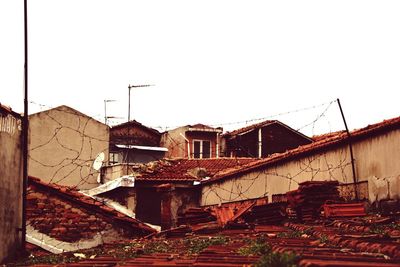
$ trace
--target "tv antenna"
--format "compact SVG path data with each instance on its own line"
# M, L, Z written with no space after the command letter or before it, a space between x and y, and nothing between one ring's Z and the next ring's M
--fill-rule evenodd
M129 83L128 88L128 123L130 120L130 99L131 101L130 93L132 88L137 88L146 87L155 86L153 85L148 84L142 85L130 85Z

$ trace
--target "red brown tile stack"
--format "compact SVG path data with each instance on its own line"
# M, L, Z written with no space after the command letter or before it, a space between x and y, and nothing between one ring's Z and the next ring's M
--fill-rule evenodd
M277 203L272 203L261 205L257 205L253 207L242 216L242 217L246 222L251 223L266 225L267 224L271 225L278 224L282 223L287 217L286 211L287 203L283 202L275 202Z
M321 208L325 203L327 201L340 201L339 192L337 188L338 184L338 181L308 181L299 184L299 188L297 190L291 191L287 193L287 197L290 207L296 211L297 217L300 221L307 222L312 222L319 218L321 212Z
M190 208L184 213L179 215L178 220L178 225L196 225L196 224L212 222L216 221L217 219L209 210L201 208Z

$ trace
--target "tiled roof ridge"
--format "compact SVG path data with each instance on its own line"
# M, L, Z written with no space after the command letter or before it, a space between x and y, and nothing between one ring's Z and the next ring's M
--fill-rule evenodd
M78 191L72 187L67 186L63 186L52 183L47 183L43 182L40 178L29 176L29 183L34 186L38 186L44 188L48 192L50 192L79 205L85 209L89 211L99 213L108 218L116 222L118 222L124 225L138 229L144 232L154 232L155 230L138 220L130 217L107 206L101 202L94 199Z
M189 158L191 159L183 158L179 159L179 161L219 161L217 160L224 161L231 161L248 160L252 160L256 161L260 159L256 158L248 157L217 157L219 158L213 157L215 158Z
M203 182L203 184L211 183L215 181L219 181L239 174L244 173L266 166L296 157L300 156L332 146L341 144L349 138L345 131L333 136L329 136L325 139L320 140L306 145L300 146L294 149L281 153L274 154L268 158L262 159L256 162L249 163L245 165L240 169L221 173L212 178L208 180ZM400 128L400 116L395 118L389 119L378 123L369 125L363 128L357 129L350 132L350 138L353 140L367 137L374 134L377 134L382 131L389 130L395 127Z
M131 120L131 121L126 122L116 125L112 126L111 129L116 128L117 128L127 125L131 124L135 124L144 128L150 131L159 135L161 135L161 133L157 130L148 126L145 125L135 120Z
M194 181L201 181L202 179L198 177L191 175L188 171L193 169L197 167L200 168L204 168L213 176L217 173L234 169L236 169L249 163L250 162L258 161L260 159L253 158L249 158L241 157L235 158L223 157L225 158L193 159L186 159L182 158L171 161L166 161L172 165L161 165L165 161L160 159L161 166L157 168L150 173L144 173L139 176L136 176L135 180L142 181L183 181L187 182Z
M223 136L230 136L235 135L260 127L270 124L280 122L277 120L264 120L264 121L246 126L235 130L224 133Z

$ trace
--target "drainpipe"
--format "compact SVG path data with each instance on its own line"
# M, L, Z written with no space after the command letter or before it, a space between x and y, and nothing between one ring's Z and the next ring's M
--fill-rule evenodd
M338 97L337 101L342 117L346 130L346 131L348 138L349 147L351 159L352 170L353 180L355 195L356 200L360 199L359 198L358 193L357 183L357 179L355 169L355 163L353 153L352 142L351 137L345 118L340 102L339 98Z
M189 160L190 158L190 142L181 132L180 135L184 138L187 143L188 158Z
M259 128L258 133L258 157L261 158L262 158L262 128Z

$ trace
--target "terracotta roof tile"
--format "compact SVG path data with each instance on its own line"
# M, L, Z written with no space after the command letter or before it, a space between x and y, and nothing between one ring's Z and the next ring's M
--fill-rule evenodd
M137 126L142 128L155 134L160 135L162 134L157 130L150 127L146 126L139 122L135 120L133 120L131 121L116 125L110 128L112 133L114 129L116 129L123 128L127 126Z
M351 228L342 227L349 224L359 225L360 223L347 220L310 225L308 224L288 223L284 226L258 225L253 229L232 230L219 228L215 233L200 234L192 233L188 235L164 237L155 236L139 240L135 240L129 243L118 243L105 245L95 251L91 250L80 251L87 258L75 263L61 263L56 266L206 266L249 266L255 264L260 258L262 254L278 256L283 253L295 254L297 258L296 266L375 266L390 267L399 266L400 254L400 246L396 238L388 237L384 238L376 236L372 238L364 232L358 232ZM189 246L212 239L221 241L217 243L208 242L201 251L194 253L190 252ZM264 251L249 250L250 255L243 255L247 248L265 248ZM375 217L364 221L372 220L369 224L375 224ZM146 251L147 247L157 252ZM390 227L386 223L383 227ZM382 220L378 216L376 220Z
M138 220L110 208L104 204L89 197L70 187L46 183L37 178L29 177L29 188L27 196L28 203L27 208L27 219L30 225L40 232L62 241L73 242L83 238L92 238L98 232L107 228L112 227L126 231L129 236L142 236L155 232L155 230ZM68 230L68 234L64 233Z
M223 171L238 169L249 163L258 161L258 159L250 158L214 158L212 159L182 159L165 162L160 161L160 166L149 172L144 172L134 179L141 181L201 181L201 177L196 176L196 171L205 171L204 175L208 177L213 177Z
M259 123L253 124L239 129L223 134L223 136L232 136L244 133L248 131L262 127L263 127L270 124L276 123L279 121L275 120L266 120Z

